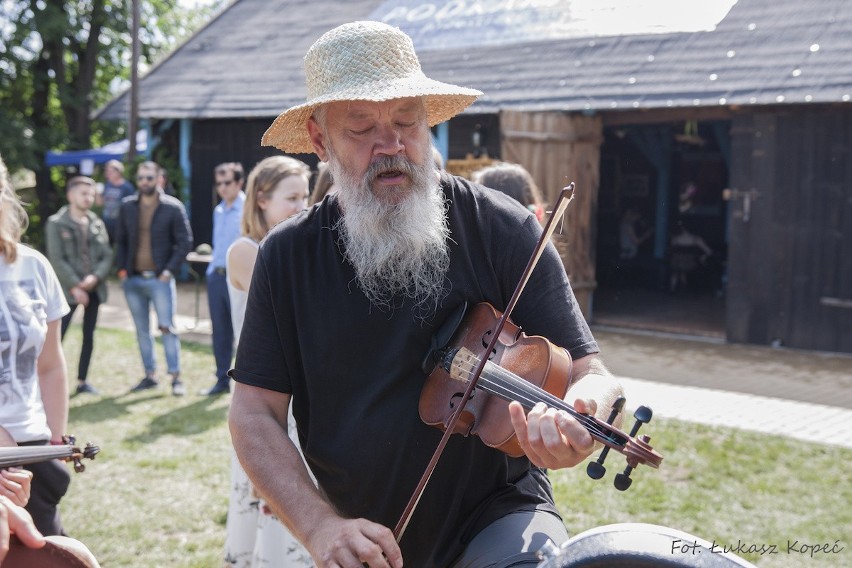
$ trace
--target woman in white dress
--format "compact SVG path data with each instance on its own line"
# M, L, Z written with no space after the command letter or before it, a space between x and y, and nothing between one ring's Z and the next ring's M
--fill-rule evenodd
M268 157L258 163L248 176L241 228L242 236L232 244L227 253L227 279L235 338L238 343L243 323L248 293L259 244L268 231L278 223L305 209L307 204L310 170L306 164L286 156ZM227 525L224 563L226 567L254 568L261 567L314 567L309 554L279 521L271 514L257 495L237 459L232 452L232 476ZM291 413L289 434L298 448L298 442Z

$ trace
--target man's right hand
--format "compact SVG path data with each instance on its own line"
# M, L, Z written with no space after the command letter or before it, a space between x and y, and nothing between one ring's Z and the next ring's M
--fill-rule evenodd
M313 532L306 544L312 556L320 568L361 568L366 565L372 568L402 568L403 564L401 552L390 529L379 524L363 519L337 519L322 523L320 530Z
M76 304L81 305L84 307L87 307L89 300L89 293L81 288L75 285L70 291L71 295L73 298Z

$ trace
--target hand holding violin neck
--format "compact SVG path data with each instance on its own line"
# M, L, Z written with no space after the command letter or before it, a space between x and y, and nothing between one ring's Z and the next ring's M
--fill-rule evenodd
M609 415L611 409L619 398L624 398L623 388L620 383L606 368L600 358L595 355L589 355L573 361L573 370L575 378L564 398L572 403L578 399L594 401L596 406L594 415L602 420ZM612 424L619 429L623 422L623 415L619 413Z

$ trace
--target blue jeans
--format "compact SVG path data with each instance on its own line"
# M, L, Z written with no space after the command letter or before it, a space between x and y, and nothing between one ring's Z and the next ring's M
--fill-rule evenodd
M135 275L127 278L122 284L128 306L133 318L143 365L147 376L153 376L156 370L156 365L153 346L154 342L150 327L150 308L153 304L161 333L169 374L180 373L180 341L175 332L174 317L176 306L176 288L174 278L165 283L157 278L147 278Z
M226 384L230 381L227 373L231 366L233 351L234 336L231 317L230 303L226 279L226 275L214 271L207 275L208 306L212 325L212 332L213 350L216 366L216 375L218 383Z

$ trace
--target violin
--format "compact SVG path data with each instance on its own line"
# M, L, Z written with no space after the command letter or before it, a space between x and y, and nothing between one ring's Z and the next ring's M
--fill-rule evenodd
M540 336L528 336L510 320L504 326L495 347L490 352L476 386L454 427L454 433L477 436L486 444L514 457L523 455L509 417L508 402L517 401L528 411L540 402L570 414L598 441L605 446L599 461L590 463L587 472L592 478L599 479L605 471L602 464L610 448L625 455L629 469L616 477L616 489L625 490L631 485L630 472L640 464L658 468L663 458L648 444L650 436L636 437L639 427L650 420L652 413L648 407L639 407L636 412L637 423L629 435L612 425L625 403L623 396L618 399L607 422L577 411L563 399L571 384L572 362L569 353ZM420 417L425 423L442 429L446 429L480 360L476 353L488 346L492 332L501 314L489 303L480 303L468 311L465 303L435 335L439 337L424 360L424 368L431 359L434 366L422 390L419 405ZM447 336L448 328L458 321L458 327L445 345L435 345Z
M57 445L9 447L0 447L0 469L15 466L20 466L57 459L73 462L75 472L79 473L85 471L85 466L81 460L86 459L93 460L100 451L99 447L88 442L82 450L76 446L76 440L74 436L63 436L63 444Z
M523 455L508 415L508 403L516 399L528 410L540 401L559 408L547 393L565 394L572 379L572 360L565 350L554 346L543 337L526 335L512 321L507 321L474 390L454 428L454 433L478 436L486 445L496 448L513 457ZM476 304L471 310L466 302L456 310L439 330L424 360L423 369L427 377L419 402L419 414L424 423L445 430L479 361L478 353L486 349L500 314L488 303Z

